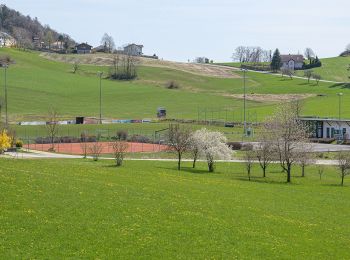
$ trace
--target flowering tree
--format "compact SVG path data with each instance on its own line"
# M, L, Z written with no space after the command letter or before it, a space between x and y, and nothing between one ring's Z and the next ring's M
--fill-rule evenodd
M4 131L0 132L0 154L1 154L9 148L11 147L12 140L10 136L8 135L6 130L2 130Z
M199 155L205 157L207 161L208 167L209 172L214 172L215 168L215 161L219 159L231 159L232 153L231 149L226 145L227 138L220 132L211 132L204 128L203 129L195 131L192 136L191 140L197 144L199 152Z

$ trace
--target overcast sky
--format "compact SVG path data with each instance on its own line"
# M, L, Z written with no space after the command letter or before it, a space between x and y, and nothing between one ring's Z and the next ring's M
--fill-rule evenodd
M198 56L206 56L217 61L229 61L233 51L238 45L260 46L267 49L274 49L278 47L282 53L303 53L304 47L311 47L321 57L329 57L338 55L350 41L350 0L294 0L290 1L272 0L122 0L62 0L58 1L40 0L1 0L0 2L27 15L38 18L43 24L47 24L58 31L66 33L79 42L87 42L95 46L99 45L102 35L106 32L112 35L118 47L128 43L144 44L144 54L158 54L161 58L180 61L191 60Z

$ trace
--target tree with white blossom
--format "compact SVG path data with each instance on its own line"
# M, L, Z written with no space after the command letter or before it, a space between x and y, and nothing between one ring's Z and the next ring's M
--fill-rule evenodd
M232 154L232 150L226 145L227 139L222 133L209 131L203 127L203 129L195 131L192 136L192 142L195 142L198 148L199 155L207 160L208 168L209 172L214 172L215 168L215 161L218 160L231 159Z

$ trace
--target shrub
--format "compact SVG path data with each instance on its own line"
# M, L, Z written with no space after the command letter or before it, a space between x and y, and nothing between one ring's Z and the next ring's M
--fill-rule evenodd
M149 137L141 135L135 134L132 136L131 136L130 140L131 142L146 143L152 143Z
M117 140L127 140L128 134L129 133L125 130L118 130L117 133Z
M241 150L242 148L242 143L238 142L228 142L227 145L233 150Z
M242 145L242 149L240 150L248 151L252 151L254 147L253 146L251 143L246 143Z
M17 147L15 148L22 148L23 146L23 142L20 140L16 140L15 146Z
M0 132L0 154L7 150L7 149L11 147L11 143L12 141L10 136L8 135L6 130L2 130L4 131Z
M180 87L178 83L176 81L172 80L170 81L168 81L165 86L167 89L179 89Z

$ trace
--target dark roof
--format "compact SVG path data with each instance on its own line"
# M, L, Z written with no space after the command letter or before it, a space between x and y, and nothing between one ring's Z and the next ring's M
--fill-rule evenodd
M282 63L283 62L289 62L290 60L294 60L296 62L303 62L304 60L304 59L303 55L292 55L288 54L290 55L280 55Z
M130 44L129 44L123 48L127 48L133 46L137 46L143 48L144 46L142 45L138 45L134 43Z
M299 120L304 121L316 121L333 122L350 122L350 119L345 119L329 118L313 117L300 117Z
M92 46L86 43L83 43L76 45L76 48L83 49L91 49L92 47Z

